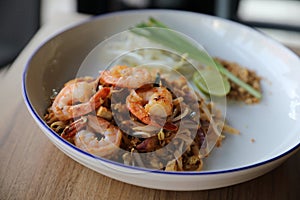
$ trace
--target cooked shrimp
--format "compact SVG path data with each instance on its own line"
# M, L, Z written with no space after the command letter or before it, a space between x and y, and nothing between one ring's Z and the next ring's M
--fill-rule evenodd
M72 139L75 135L78 132L86 127L87 123L87 117L85 116L82 117L76 120L66 127L65 128L62 133L61 136L62 138L67 139Z
M115 153L119 149L121 142L122 137L122 133L119 128L113 125L109 122L102 118L90 115L87 118L87 125L92 131L85 129L81 130L75 134L74 138L74 142L76 146L83 150L95 155L102 157L109 157ZM95 134L98 133L101 135L101 139Z
M116 65L112 69L101 72L100 78L100 82L102 83L120 87L129 88L138 88L152 81L152 77L150 72L147 69L143 68L133 67L129 67L120 65Z
M103 87L96 91L98 83L98 80L91 81L91 79L89 78L83 79L75 79L67 83L55 98L51 108L56 117L60 120L66 120L83 115L87 114L91 112L102 104L101 100L105 99L110 93L110 88L106 87Z
M149 89L140 88L136 90L132 90L130 94L126 99L126 105L132 114L144 123L156 126L160 126L157 120L158 118L160 122L164 118L165 122L167 117L172 114L173 103L172 102L172 94L164 87L153 87ZM174 124L166 123L164 128L173 130L178 128Z

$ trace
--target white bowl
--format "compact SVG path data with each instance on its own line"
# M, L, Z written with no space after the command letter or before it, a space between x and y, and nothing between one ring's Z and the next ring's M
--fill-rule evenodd
M142 10L136 11L119 12L100 16L87 21L65 31L52 38L43 44L35 51L25 67L23 78L23 96L29 111L41 129L57 147L70 157L89 168L110 177L127 183L150 188L173 190L198 190L222 187L243 182L259 176L271 170L279 165L298 149L300 142L300 80L300 58L283 46L265 36L253 29L234 22L215 17L188 12L165 10ZM47 126L43 120L43 116L47 107L53 88L59 88L66 81L75 77L78 68L85 57L94 46L107 37L128 29L143 20L147 20L150 15L162 21L170 27L191 37L203 45L211 55L220 57L230 61L234 61L250 69L255 70L262 78L263 98L261 103L254 105L247 105L232 103L228 104L226 116L230 124L241 131L240 135L228 135L220 148L215 148L211 154L205 161L205 167L203 171L197 172L169 172L150 170L125 165L94 156L81 150L62 139Z

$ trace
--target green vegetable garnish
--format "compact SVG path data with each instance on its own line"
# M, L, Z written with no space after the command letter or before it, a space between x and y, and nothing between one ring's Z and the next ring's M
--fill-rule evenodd
M228 79L221 78L217 76L215 70L207 69L203 69L205 70L200 70L200 73L196 73L196 71L193 75L193 80L195 84L200 90L206 94L208 94L216 96L225 96L230 90L230 85L228 81L225 81ZM220 86L220 80L222 80L223 81Z
M209 55L198 47L193 44L187 39L175 31L170 29L166 25L159 21L151 17L150 17L148 22L143 22L135 26L131 31L136 34L147 38L153 41L170 48L176 51L181 54L186 54L190 58L200 62L201 63L206 66L214 66L219 72L226 77L221 77L222 81L224 87L219 87L218 84L212 85L215 80L220 80L220 75L215 76L213 72L209 72L201 71L202 75L200 76L197 70L193 76L193 80L197 87L204 92L208 93L212 95L220 96L225 95L230 91L230 85L227 79L229 79L241 87L257 98L261 98L261 93L253 88L248 84L241 80L225 68L225 67L215 60L212 60ZM152 28L154 27L159 28L159 29Z

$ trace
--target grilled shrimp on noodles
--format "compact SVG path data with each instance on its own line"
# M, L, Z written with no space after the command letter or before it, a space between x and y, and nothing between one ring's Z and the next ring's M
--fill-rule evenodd
M122 137L122 133L120 129L109 122L103 118L92 115L87 115L89 116L85 116L74 122L64 131L64 135L61 135L65 138L72 138L76 146L83 150L95 155L102 157L109 157L115 153L119 149L121 142Z
M99 80L95 80L89 77L84 77L86 78L81 78L72 80L65 84L62 89L55 98L53 103L51 109L55 115L59 120L67 120L72 118L81 116L87 114L91 112L102 104L102 100L108 97L110 93L110 88L106 87L99 88L97 92L97 88Z
M109 84L115 86L126 88L138 88L152 81L152 77L150 72L147 69L143 68L133 67L129 67L122 65L117 65L112 68L112 69L101 72L100 78L100 82L105 84Z
M173 110L172 95L168 89L164 87L153 87L149 88L140 88L135 90L131 90L130 95L126 99L126 105L130 112L136 117L143 122L143 123L161 127L160 123L156 119L162 120L166 121L167 117L171 115ZM173 124L167 122L163 127L170 130L176 130L177 126Z

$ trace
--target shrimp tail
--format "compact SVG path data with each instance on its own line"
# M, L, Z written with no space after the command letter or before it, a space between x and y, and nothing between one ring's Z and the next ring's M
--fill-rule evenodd
M127 98L127 102L126 103L127 107L132 114L144 123L147 124L151 124L151 120L150 116L149 115L144 109L143 105L142 105L138 102L131 102L133 101L128 99L130 98ZM155 125L161 126L159 125L155 123L154 123L151 125Z
M90 100L91 104L94 105L95 109L99 108L103 103L103 99L107 98L109 96L110 92L111 91L109 87L104 87L100 89L93 95L93 96Z
M135 116L141 121L146 124L148 124L157 127L162 127L167 130L173 131L177 131L178 129L177 125L174 124L169 122L165 122L159 123L156 121L152 119L151 119L150 115L146 112L142 105L137 103L134 103L127 101L127 106L131 113Z
M117 78L111 75L110 71L102 71L100 75L100 83L105 84L105 83L110 85L115 86L117 83L119 79L120 78Z
M62 134L61 135L62 138L67 139L73 138L77 132L83 129L87 124L87 118L85 117L81 117L81 118L75 121L65 128Z

